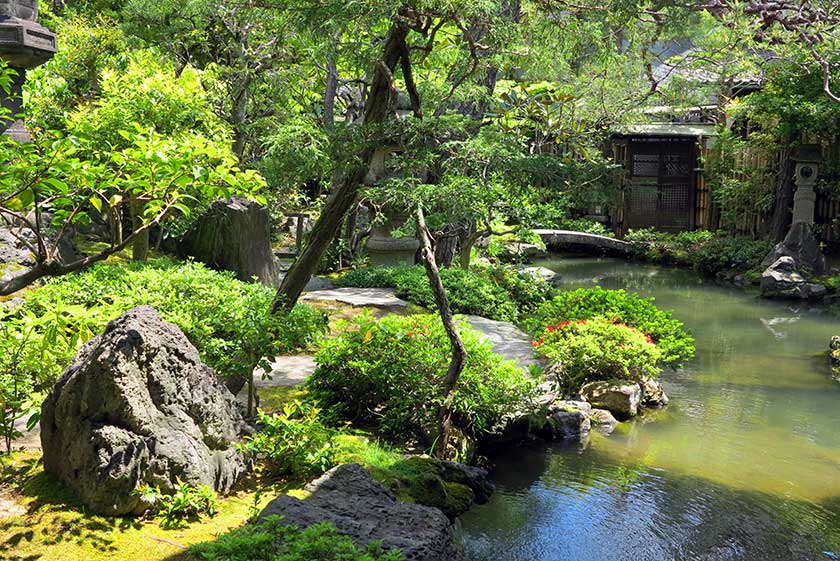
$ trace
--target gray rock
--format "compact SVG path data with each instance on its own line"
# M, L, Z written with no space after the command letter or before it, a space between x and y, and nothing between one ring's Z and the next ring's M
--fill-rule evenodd
M279 279L271 244L271 220L268 209L253 201L240 197L234 197L228 201L216 201L205 214L201 216L185 235L178 247L178 252L185 257L192 257L216 269L233 271L240 280L250 281L255 277L264 284L277 287Z
M761 290L762 296L769 298L795 299L806 300L818 300L825 296L827 292L826 286L808 282L799 272L796 261L791 256L782 256L763 272L761 279Z
M16 224L12 226L0 226L0 264L4 263L12 266L6 273L13 274L19 274L15 269L21 269L35 265L35 256L32 249L37 247L38 239L34 232L28 227ZM59 239L59 231L51 226L52 214L46 212L41 214L40 221L43 237L49 251L55 248L55 254L60 263L70 263L83 257L77 246L74 227L63 230ZM34 221L34 217L30 215L29 220Z
M817 275L825 274L828 270L827 263L815 234L814 225L803 222L794 222L784 240L778 244L774 248L765 258L762 263L763 268L772 267L781 257L788 257L792 259L797 269L806 269Z
M528 260L535 258L543 257L547 255L545 248L539 244L520 242L516 241L506 244L504 252L501 257L507 260L513 260L517 261Z
M41 437L45 470L56 476L77 492L83 502L95 512L106 515L140 514L149 507L132 493L140 484L159 486L163 492L171 492L177 478L194 485L207 485L219 492L228 492L248 469L248 460L236 449L236 443L247 429L234 404L234 398L208 367L202 363L196 350L177 327L162 320L152 307L142 306L131 310L109 323L104 333L85 344L51 391L42 408Z
M519 270L541 280L557 285L560 280L560 275L554 271L545 267L540 267L533 266L529 267L519 267Z
M549 417L549 421L553 431L553 436L557 438L568 439L578 439L584 434L588 433L591 429L591 425L589 414L592 408L590 404L585 402L571 401L559 401L554 404Z
M381 540L385 550L401 549L406 560L417 561L462 561L464 557L454 544L452 528L449 520L438 508L398 502L393 493L374 480L366 470L357 464L345 464L332 469L305 487L311 494L307 499L301 500L284 494L272 501L259 516L282 515L286 523L306 527L321 522L330 522L343 534L347 535L360 547L373 541Z
M619 419L627 419L638 414L642 396L641 389L638 383L624 380L592 381L580 389L581 397L595 408L608 410Z
M642 391L642 405L645 407L661 407L665 406L669 403L669 399L660 383L655 380L647 378L643 378L639 385Z
M612 433L619 422L608 410L602 409L597 409L593 408L589 414L590 421L597 427L600 432L607 434Z

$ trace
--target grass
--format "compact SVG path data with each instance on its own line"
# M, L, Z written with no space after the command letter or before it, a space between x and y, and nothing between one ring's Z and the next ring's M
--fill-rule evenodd
M89 513L63 484L43 471L39 452L18 452L2 458L0 469L0 508L5 508L6 512L0 511L0 559L11 561L98 561L103 560L138 561L194 561L184 548L192 544L215 539L217 535L243 525L255 507L261 509L280 492L287 492L295 487L293 483L265 488L258 494L256 482L247 482L242 492L221 499L218 514L178 529L163 529L157 521L134 518L107 518Z

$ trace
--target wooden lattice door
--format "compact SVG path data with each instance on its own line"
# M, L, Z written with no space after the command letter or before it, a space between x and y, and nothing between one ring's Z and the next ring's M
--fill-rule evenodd
M696 158L694 139L664 139L642 138L631 141L630 155L629 178L625 194L625 212L624 219L626 227L631 229L650 228L677 231L691 229L693 224L694 190L693 172Z

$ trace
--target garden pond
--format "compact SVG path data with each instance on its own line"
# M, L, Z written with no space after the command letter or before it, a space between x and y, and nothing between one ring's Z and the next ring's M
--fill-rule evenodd
M619 427L610 437L593 431L586 443L523 446L494 459L493 477L499 489L488 504L475 507L460 519L459 535L472 559L483 561L610 561L717 560L785 561L838 559L840 552L840 385L831 379L826 353L831 335L840 334L840 320L824 311L805 304L762 301L756 292L705 281L692 272L613 259L560 256L536 263L559 272L563 288L591 287L620 288L655 298L659 308L671 309L696 337L697 357L683 369L663 371L661 379L672 404Z

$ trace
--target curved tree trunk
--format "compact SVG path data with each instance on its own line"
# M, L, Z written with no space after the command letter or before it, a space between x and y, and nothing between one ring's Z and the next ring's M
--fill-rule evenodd
M448 444L451 432L451 422L455 392L458 381L463 370L466 358L466 350L457 328L440 275L435 258L431 236L426 226L422 207L418 207L417 213L418 229L418 237L421 244L420 253L439 312L446 332L451 344L452 356L443 385L443 402L439 410L438 423L438 434L434 446L433 453L437 458L445 459Z
M795 165L790 156L790 149L786 147L780 150L780 166L779 177L776 189L775 203L769 231L770 240L775 243L782 241L786 236L791 225L794 194L796 188L793 179Z
M356 201L357 194L369 169L376 147L370 143L359 154L360 165L354 170L345 174L328 199L313 228L309 243L285 276L275 297L272 307L273 312L293 309L310 278L317 268L322 256L340 229L345 216ZM408 50L406 44L409 29L402 22L395 22L389 31L384 45L382 58L375 66L373 81L365 105L364 125L370 125L383 122L393 113L396 97L393 81L393 72Z

